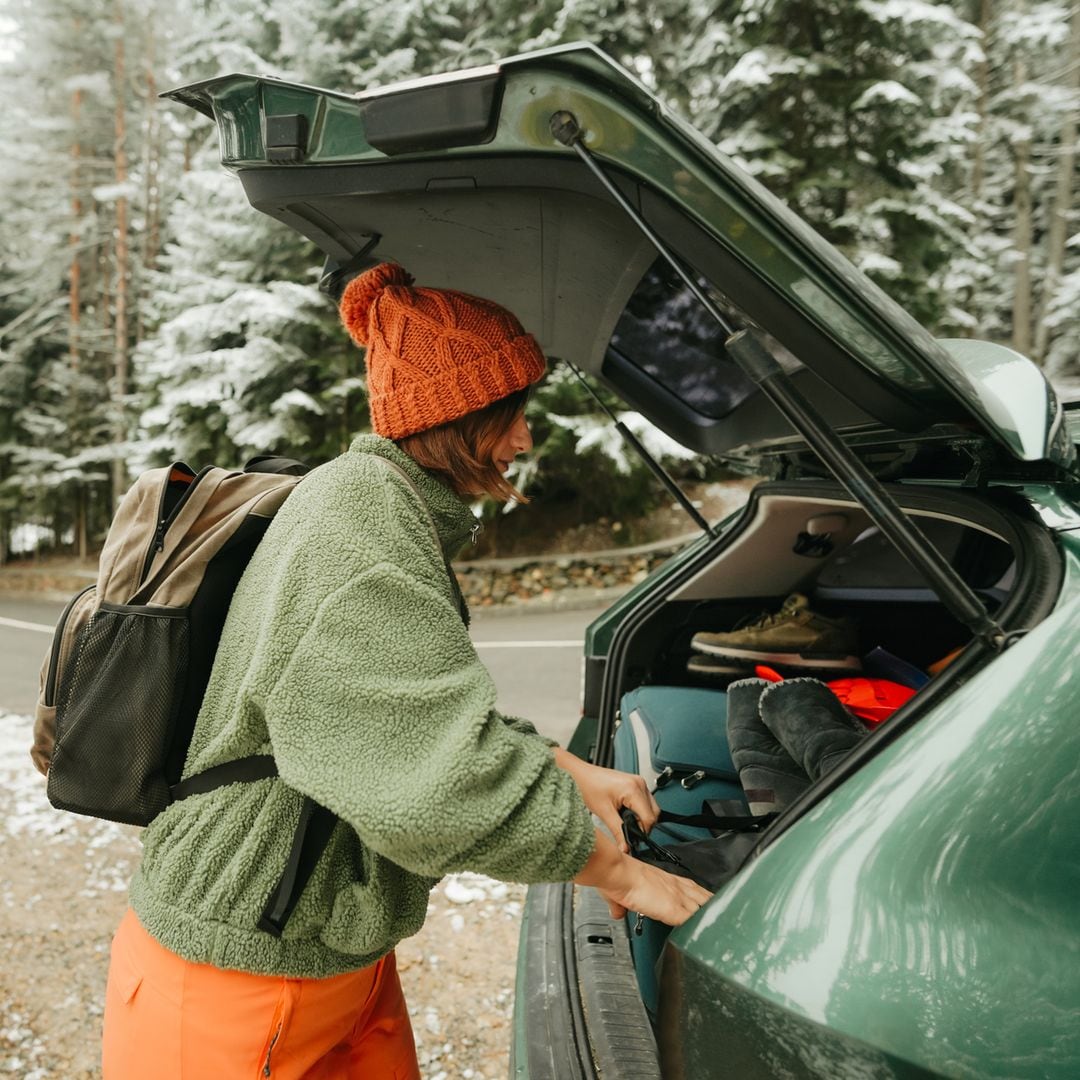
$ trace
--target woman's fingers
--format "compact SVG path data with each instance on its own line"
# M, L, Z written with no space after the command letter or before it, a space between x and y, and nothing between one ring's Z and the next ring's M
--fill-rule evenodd
M649 832L656 823L660 810L643 777L628 776L628 780L620 805L632 810L645 832Z
M614 903L622 907L673 926L680 925L693 915L711 896L710 892L691 880L670 874L656 867L636 862L629 869L629 884L622 889L603 893L610 904Z
M645 780L639 777L640 791L640 800L642 807L642 812L638 814L639 819L646 832L650 831L657 822L660 811L659 807Z
M610 804L602 808L598 814L620 851L629 854L630 848L623 833L622 825L623 825L618 806Z
M626 908L616 901L609 897L605 896L611 917L619 919L623 918L627 912Z
M712 894L693 881L685 878L678 877L674 879L677 883L676 890L678 896L678 906L683 915L681 922L690 917L710 898ZM676 877L660 870L669 878Z

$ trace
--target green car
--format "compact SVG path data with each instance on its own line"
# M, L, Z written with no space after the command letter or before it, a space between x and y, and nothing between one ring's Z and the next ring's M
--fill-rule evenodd
M840 764L748 841L711 901L676 932L611 918L596 893L560 883L530 889L519 954L512 1074L524 1080L676 1078L1080 1077L1080 489L1075 448L1080 414L1061 404L1035 364L1000 345L936 340L784 206L595 48L581 44L511 58L489 67L353 95L238 74L183 88L170 95L216 119L224 164L238 173L251 204L310 238L325 252L327 291L378 259L398 259L422 281L488 296L514 310L551 357L571 363L690 449L766 475L743 508L652 574L588 629L583 717L571 749L612 766L632 695L662 691L674 712L694 702L692 743L716 739L722 687L688 668L695 633L728 629L800 591L821 613L857 619L862 651L877 647L919 669L956 656Z

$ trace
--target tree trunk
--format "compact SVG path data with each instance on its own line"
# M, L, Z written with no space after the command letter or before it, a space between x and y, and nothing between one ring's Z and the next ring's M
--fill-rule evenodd
M114 442L116 453L112 465L113 507L118 507L125 490L127 477L121 448L126 440L125 401L128 378L128 331L127 316L128 242L127 199L122 193L116 201L115 234L115 261L114 388L113 396L115 417ZM115 182L121 186L127 182L127 163L125 147L125 88L124 16L122 0L117 0L114 12L116 32L114 74L115 100L114 143Z
M69 364L73 371L79 370L80 274L79 250L81 229L82 205L80 189L81 175L80 161L81 155L81 145L79 135L81 120L82 90L76 88L72 95L71 110L73 137L71 156L72 227L69 232L69 248L71 255L69 271L69 313L68 336Z
M1032 300L1031 277L1032 235L1032 200L1029 174L1032 144L1030 130L1016 137L1013 144L1015 158L1014 215L1014 250L1013 347L1024 355L1031 355L1031 312ZM1015 84L1019 88L1025 80L1026 74L1022 63L1017 63Z
M1040 364L1045 361L1049 339L1049 328L1047 318L1054 294L1060 281L1064 264L1069 221L1072 206L1078 130L1076 109L1070 109L1066 114L1060 133L1054 198L1046 243L1046 268L1040 293L1038 311L1035 322L1034 359ZM1066 71L1063 83L1075 93L1080 92L1080 4L1072 10L1069 44L1066 53Z
M78 482L75 486L71 503L72 507L73 535L72 548L75 555L81 559L85 557L86 544L85 537L85 485Z
M978 122L972 164L970 183L973 203L977 204L981 200L985 174L986 135L989 110L990 82L990 66L989 49L990 31L993 15L993 0L979 0L978 27L982 35L983 60L978 65L976 79L978 91L977 106Z
M141 240L140 277L145 280L145 272L156 264L160 246L160 211L159 166L161 152L155 70L156 56L156 32L152 19L149 24L145 63L146 85L146 104L144 126L144 145L143 156L144 178L143 202L144 206L144 227ZM136 343L142 341L144 334L145 287L140 290L136 324Z

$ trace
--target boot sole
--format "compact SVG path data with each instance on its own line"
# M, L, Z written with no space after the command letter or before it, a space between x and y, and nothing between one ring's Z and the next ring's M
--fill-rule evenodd
M735 663L717 664L708 662L705 657L697 658L691 657L687 663L687 671L691 674L719 679L731 679L745 677L750 671L750 667L746 664Z
M861 662L857 656L851 655L817 653L807 654L796 652L761 651L692 642L692 646L695 650L711 655L734 659L759 662L771 662L791 667L820 668L832 668L857 671L861 670Z

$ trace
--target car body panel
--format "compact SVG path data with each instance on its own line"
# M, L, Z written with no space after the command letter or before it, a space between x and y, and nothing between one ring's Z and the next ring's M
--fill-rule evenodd
M1080 491L1074 486L1063 487L1051 485L1028 485L1023 489L1025 499L1043 524L1048 528L1056 532L1067 532L1080 529ZM1066 492L1071 492L1073 497L1067 497Z
M684 956L672 961L668 989L692 967L709 968L711 992L702 999L681 982L677 992L662 996L661 1031L678 1032L667 1044L682 1062L671 1075L705 1076L704 1063L726 1054L750 1055L736 1076L773 1076L780 1060L791 1063L792 1075L845 1075L822 1069L831 1056L860 1075L923 1075L893 1070L893 1061L940 1076L1073 1078L1080 1058L1080 783L1080 726L1074 721L1080 686L1080 547L1070 535L1066 540L1067 598L1057 611L856 772L766 848L688 924L673 933L668 949ZM813 1029L819 1037L791 1041Z
M216 117L224 163L239 172L253 204L314 239L330 257L340 262L355 257L376 234L387 234L378 255L394 255L436 285L426 271L448 276L450 255L457 259L455 285L508 304L548 346L602 374L606 344L624 303L656 253L627 219L612 213L597 230L596 217L614 205L568 149L551 135L551 116L562 110L575 114L590 153L631 183L629 194L682 258L711 273L735 302L842 397L885 424L913 431L944 421L972 425L1016 457L1072 465L1072 445L1064 438L1057 399L1034 365L1030 365L1051 421L1040 444L1028 417L1012 417L1010 395L980 393L968 368L776 198L666 108L640 83L591 45L568 45L501 61L501 84L488 134L483 116L461 123L475 141L454 132L449 108L445 138L434 134L432 146L390 155L374 148L365 134L365 114L391 106L406 118L411 94L419 112L430 110L433 94L459 91L469 72L355 96L250 76L228 76L173 91L167 95ZM519 183L469 175L468 162L487 165L532 162L535 175L552 168L573 177L559 199L552 192L565 182L550 174L547 199L530 198ZM304 117L295 163L281 164L264 144L269 119ZM400 207L404 182L386 167L391 163L418 165L431 173ZM513 266L514 234L532 250L531 257ZM574 267L599 259L588 280L575 278ZM584 229L591 239L587 249L573 248L573 238ZM390 227L397 209L413 224ZM618 247L618 259L605 259L607 245ZM471 77L491 81L490 67Z
M1039 460L1046 456L1046 448L1055 445L1066 435L1062 410L1058 407L1056 397L1042 373L1027 357L1003 345L971 339L941 339L941 345L968 374L986 415L992 418L998 433L1016 458L1027 461Z

